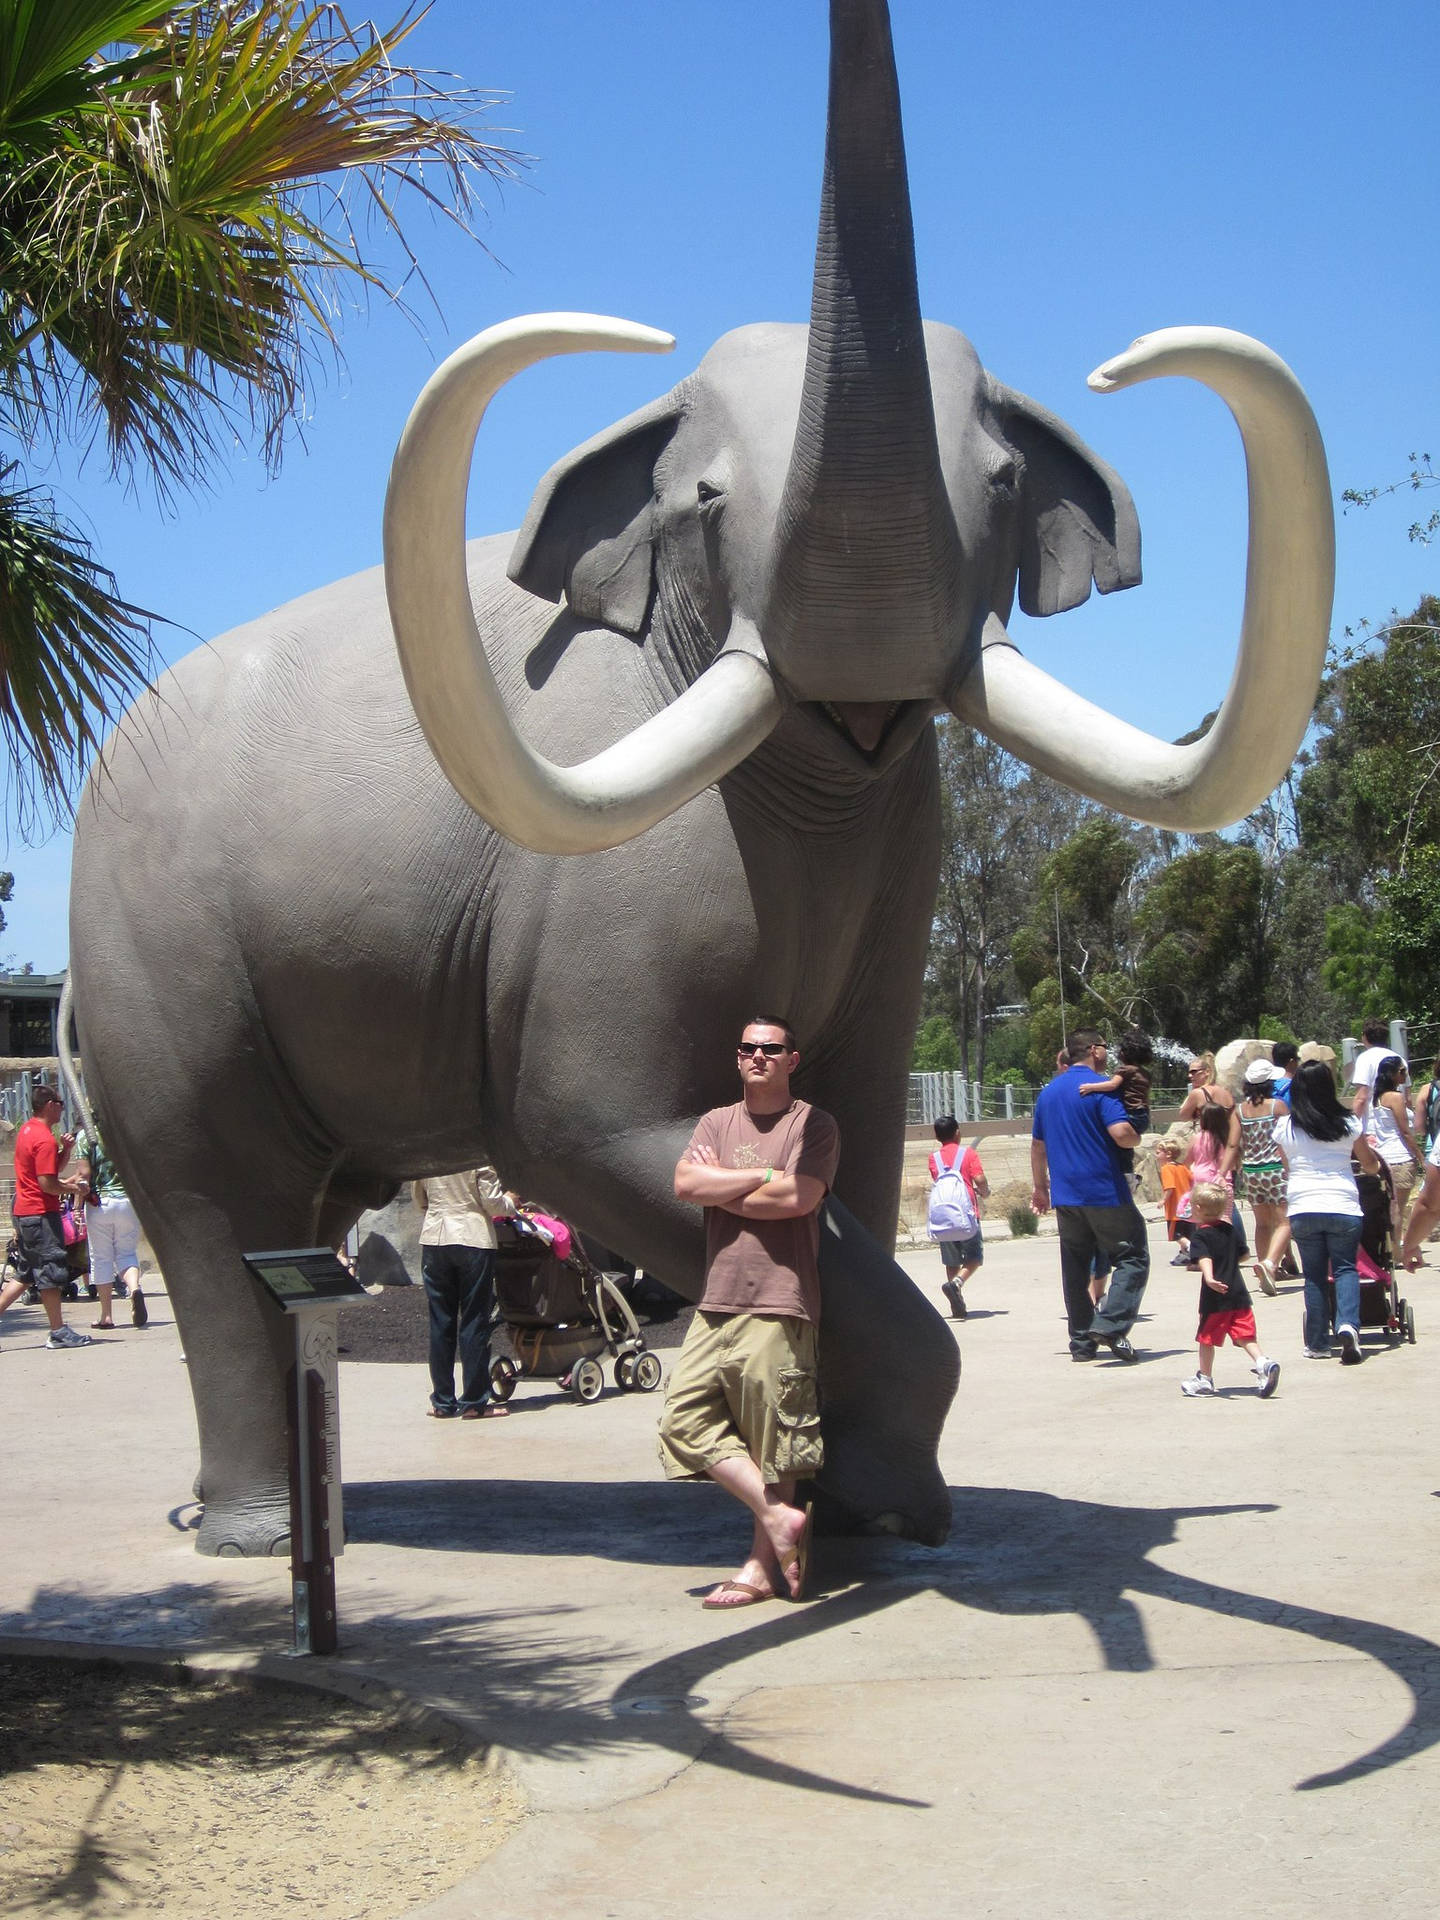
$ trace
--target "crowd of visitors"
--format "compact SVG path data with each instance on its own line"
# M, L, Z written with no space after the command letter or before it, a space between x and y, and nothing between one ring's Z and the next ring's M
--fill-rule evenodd
M1285 1042L1247 1064L1238 1096L1218 1078L1214 1054L1202 1052L1188 1064L1189 1086L1174 1126L1154 1146L1168 1237L1179 1246L1172 1263L1202 1273L1199 1369L1182 1387L1191 1398L1213 1393L1213 1348L1227 1337L1250 1353L1262 1396L1275 1392L1279 1366L1259 1351L1252 1304L1240 1267L1250 1257L1240 1202L1249 1203L1254 1219L1253 1273L1263 1293L1274 1297L1284 1274L1304 1279L1304 1355L1361 1363L1361 1266L1369 1279L1385 1278L1382 1261L1413 1268L1424 1237L1440 1225L1440 1056L1425 1083L1411 1092L1408 1062L1391 1047L1388 1023L1368 1020L1350 1078L1351 1106L1342 1104L1328 1059L1300 1060L1298 1047ZM1071 1358L1093 1359L1098 1342L1131 1359L1129 1333L1149 1272L1141 1263L1143 1233L1128 1215L1123 1194L1142 1104L1148 1121L1150 1051L1143 1035L1128 1033L1119 1044L1120 1068L1104 1078L1109 1053L1101 1035L1081 1030L1036 1102L1032 1127L1033 1208L1040 1214L1055 1206ZM1116 1275L1100 1300L1084 1284L1091 1247L1116 1254ZM1379 1246L1362 1248L1366 1180L1387 1224Z

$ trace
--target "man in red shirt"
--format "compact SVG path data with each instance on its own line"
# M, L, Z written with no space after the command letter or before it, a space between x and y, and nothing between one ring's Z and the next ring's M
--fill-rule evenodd
M15 1225L32 1285L39 1291L49 1324L48 1349L61 1350L92 1345L90 1337L65 1325L60 1293L69 1278L60 1208L61 1193L82 1190L77 1179L66 1180L63 1172L75 1140L68 1132L57 1141L53 1130L63 1116L63 1102L54 1088L38 1082L32 1091L32 1118L21 1126L15 1140ZM23 1282L5 1290L11 1297L0 1302L1 1311L21 1289Z
M822 1462L817 1380L819 1210L833 1181L840 1148L838 1127L830 1115L792 1096L789 1081L800 1059L787 1021L761 1016L747 1023L737 1052L744 1100L703 1115L673 1176L676 1197L705 1208L707 1282L671 1379L660 1435L661 1460L668 1478L712 1478L755 1516L750 1555L734 1578L722 1582L702 1604L726 1611L775 1597L803 1598L809 1545L810 1511L796 1504L796 1480L814 1474Z

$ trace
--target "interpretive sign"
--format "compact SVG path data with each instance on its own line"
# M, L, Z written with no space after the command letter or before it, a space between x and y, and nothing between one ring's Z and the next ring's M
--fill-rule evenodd
M295 1652L331 1653L338 1645L334 1560L343 1550L344 1534L339 1426L338 1365L338 1308L368 1297L357 1279L329 1247L263 1251L241 1256L267 1298L293 1321L295 1357L287 1378L287 1418L290 1442L291 1544Z

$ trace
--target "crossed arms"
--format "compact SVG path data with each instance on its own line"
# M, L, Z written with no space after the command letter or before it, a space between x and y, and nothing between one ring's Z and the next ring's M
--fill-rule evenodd
M673 1190L678 1199L705 1207L715 1207L749 1219L779 1219L801 1217L815 1212L825 1197L825 1184L811 1175L779 1172L767 1168L730 1169L720 1166L713 1148L697 1143L676 1165Z

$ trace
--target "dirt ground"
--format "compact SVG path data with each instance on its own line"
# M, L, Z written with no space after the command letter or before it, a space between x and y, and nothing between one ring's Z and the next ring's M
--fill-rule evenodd
M0 1661L0 1914L61 1912L91 1920L134 1914L257 1920L302 1909L322 1920L388 1920L437 1895L475 1869L522 1820L525 1808L513 1780L460 1738L397 1710L378 1709L307 1689L203 1675L179 1679L107 1663L17 1659Z

